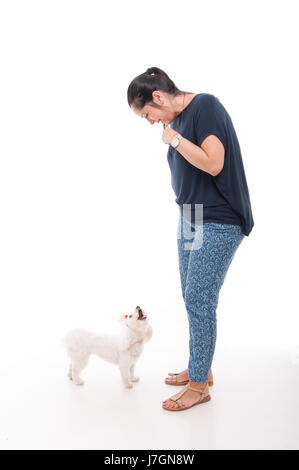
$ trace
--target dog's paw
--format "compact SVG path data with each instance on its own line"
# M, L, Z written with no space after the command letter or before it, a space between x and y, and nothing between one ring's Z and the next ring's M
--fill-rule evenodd
M133 384L129 382L127 383L125 383L124 386L126 388L130 388L128 389L133 388Z
M73 380L74 384L77 385L84 385L84 381L82 379L78 378L74 379Z
M138 382L139 381L139 377L132 377L131 376L130 381L134 382Z

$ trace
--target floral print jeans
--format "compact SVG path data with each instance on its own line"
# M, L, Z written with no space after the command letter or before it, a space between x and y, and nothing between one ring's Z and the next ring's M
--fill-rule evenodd
M186 218L180 213L179 217L177 237L179 265L182 293L189 321L189 358L188 371L189 379L196 382L207 382L209 373L212 363L216 342L217 323L216 312L220 290L229 267L239 245L245 237L239 225L222 224L214 222L206 222L197 225Z

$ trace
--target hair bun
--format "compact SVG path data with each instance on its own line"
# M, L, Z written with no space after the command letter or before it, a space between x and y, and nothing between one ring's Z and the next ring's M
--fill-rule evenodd
M149 75L160 75L160 70L156 67L150 67L152 68L148 68L146 72Z

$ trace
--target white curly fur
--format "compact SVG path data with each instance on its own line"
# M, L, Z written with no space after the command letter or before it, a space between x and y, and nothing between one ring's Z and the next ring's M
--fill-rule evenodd
M63 343L71 360L69 368L68 377L77 385L83 385L84 381L80 378L80 374L87 364L91 354L97 355L106 361L118 365L123 383L126 388L133 388L132 382L136 382L140 379L134 376L134 367L143 350L144 342L148 342L152 335L152 327L149 325L147 313L138 306L131 314L121 315L119 319L122 326L120 336L114 336L102 334L95 334L83 329L71 329L64 338Z

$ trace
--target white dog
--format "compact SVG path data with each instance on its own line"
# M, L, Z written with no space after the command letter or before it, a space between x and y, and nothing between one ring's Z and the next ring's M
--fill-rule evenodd
M138 306L132 313L119 316L122 325L121 336L97 335L83 329L73 329L64 337L63 342L72 361L69 368L68 377L77 385L83 385L84 382L79 375L86 365L91 354L96 354L106 361L113 363L118 365L123 383L126 388L133 388L132 382L136 382L140 379L134 376L134 367L143 350L144 345L144 341L149 341L152 335L152 328L148 322L148 314Z

